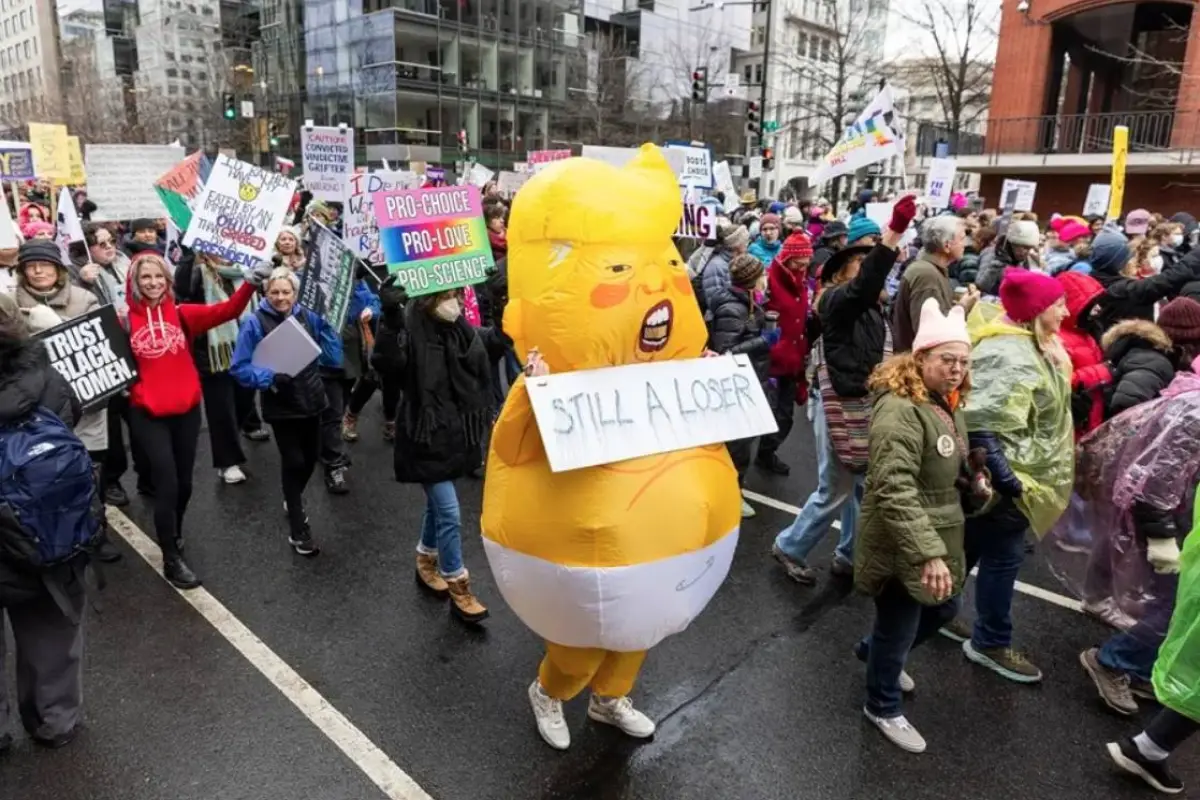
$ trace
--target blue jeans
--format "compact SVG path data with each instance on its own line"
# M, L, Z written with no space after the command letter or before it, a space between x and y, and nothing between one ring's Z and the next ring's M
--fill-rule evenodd
M1098 655L1098 661L1107 668L1127 674L1147 682L1151 680L1153 666L1165 637L1174 608L1179 576L1151 573L1150 586L1146 593L1153 595L1137 624L1128 631L1115 634L1104 643Z
M438 555L438 565L441 575L446 578L459 577L464 571L462 558L460 512L454 484L451 480L422 485L427 497L427 504L422 518L421 537L418 549L421 553Z
M802 563L827 534L836 516L841 512L841 531L835 551L837 557L853 564L854 538L862 497L865 476L852 473L843 466L836 455L829 434L819 394L814 393L814 427L818 472L818 486L808 499L793 524L778 535L775 543L789 558Z
M902 693L899 683L900 674L912 649L920 645L956 616L961 606L961 596L955 596L938 605L926 606L914 599L900 582L892 579L874 599L876 611L873 631L856 646L856 655L867 663L867 711L876 716L887 719L902 715Z
M976 650L1012 646L1012 623L1011 612L1017 576L1025 555L1025 535L1029 524L1010 498L1003 498L999 504L985 515L966 519L965 536L966 569L968 573L978 564L975 589L976 620L971 641Z

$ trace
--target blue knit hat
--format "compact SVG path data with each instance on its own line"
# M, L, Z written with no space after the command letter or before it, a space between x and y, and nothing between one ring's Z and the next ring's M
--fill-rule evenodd
M770 204L768 211L768 213L781 215L786 208L786 204L779 201L775 201Z
M1131 253L1126 236L1114 227L1105 226L1096 236L1092 243L1090 261L1093 271L1114 275L1119 274L1126 265L1131 257Z
M874 235L878 236L881 235L881 230L878 224L864 215L860 215L852 218L847 228L847 242L852 243L865 236Z

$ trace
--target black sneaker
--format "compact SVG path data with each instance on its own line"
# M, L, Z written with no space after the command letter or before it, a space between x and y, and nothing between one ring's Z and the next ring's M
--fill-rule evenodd
M1127 738L1116 742L1111 742L1106 745L1107 751L1116 765L1125 771L1140 778L1157 791L1168 794L1178 794L1184 791L1184 782L1171 772L1165 759L1161 761L1151 761L1143 756L1132 739Z
M128 496L123 488L118 484L113 484L106 489L104 493L104 503L116 507L124 507L128 505L130 501Z
M49 749L58 749L64 747L72 742L76 737L78 733L78 725L66 732L50 737L31 736L34 743L42 747Z
M196 588L202 584L200 580L181 557L176 556L164 560L163 569L164 578L177 588L186 590Z
M349 493L349 488L345 477L346 467L338 467L327 472L325 476L325 483L328 491L332 494L341 495Z
M255 442L265 442L270 440L270 432L265 428L256 428L258 429L243 431L243 435L249 440Z
M95 552L95 556L101 563L116 563L123 559L123 554L106 536L98 546Z
M790 475L790 466L779 458L774 452L767 455L760 455L756 460L756 464L760 467L774 474L781 476L786 476Z
M306 526L302 530L289 536L289 543L297 554L306 557L312 557L318 555L320 551L313 538L310 529Z

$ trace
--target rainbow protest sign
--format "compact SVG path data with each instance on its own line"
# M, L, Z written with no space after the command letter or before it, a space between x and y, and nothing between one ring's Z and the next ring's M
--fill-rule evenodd
M381 191L372 194L373 209L379 226L380 241L390 273L399 273L397 282L405 287L410 297L425 295L482 282L494 264L483 218L479 188L472 186L453 186L426 189Z

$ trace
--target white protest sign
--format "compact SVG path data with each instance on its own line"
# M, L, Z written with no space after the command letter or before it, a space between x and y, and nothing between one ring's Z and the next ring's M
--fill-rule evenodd
M289 316L286 321L277 326L258 343L252 355L251 361L254 366L294 377L317 358L320 353L320 348L294 316Z
M72 242L84 242L84 233L69 188L64 185L61 190L57 204L57 216L55 232L56 239L64 264L71 263L69 246Z
M324 127L306 127L301 129L302 166L305 186L317 200L341 202L345 178L354 172L354 130L350 128Z
M712 190L713 186L712 153L707 146L698 146L682 143L667 143L664 149L667 152L678 152L683 154L683 160L682 171L677 173L680 185L692 185L699 188Z
M420 187L422 180L417 173L409 171L377 171L367 173L353 173L345 179L343 202L343 240L357 256L373 264L384 263L384 257L379 242L379 231L371 196L373 192L400 189L414 189Z
M0 249L10 249L18 247L23 239L18 232L12 218L8 202L0 192L0 204L3 208L0 212Z
M1111 184L1091 184L1088 189L1082 214L1086 217L1091 216L1105 216L1108 211L1111 188Z
M552 472L560 472L776 432L778 427L749 359L743 355L658 362L562 373L527 379L526 385Z
M683 207L683 213L675 235L679 238L695 238L706 240L715 238L716 220L714 214L714 206L705 204L686 202Z
M92 215L92 219L97 221L163 217L166 213L155 187L156 181L186 156L185 149L169 145L157 145L89 144L84 147L89 199L97 204L97 209Z
M739 206L737 191L732 178L731 170L727 161L720 161L713 165L714 188L724 194L724 209L729 214Z
M495 173L481 164L475 163L471 167L467 175L467 180L470 184L481 188L487 184L491 180Z
M581 157L592 158L606 162L617 168L622 168L639 153L639 148L615 147L595 145L582 145ZM680 149L662 148L661 151L677 178L685 173L685 155ZM681 180L681 185L687 183Z
M243 162L222 154L214 164L204 188L196 201L192 218L184 237L183 244L199 252L211 253L236 265L254 266L261 260L269 260L295 191L295 181L278 173Z
M532 174L531 166L529 162L516 161L513 165L513 172L520 174Z
M1001 198L1007 198L1010 191L1017 190L1016 202L1012 209L1016 211L1032 211L1037 185L1035 181L1026 181L1006 178L1003 183L1001 193Z
M750 156L748 163L747 177L752 180L761 178L763 171L763 156Z
M505 198L511 199L516 193L532 175L527 173L501 171L497 178L497 191Z
M926 193L926 206L931 209L943 209L949 205L956 173L956 163L954 159L948 158L933 158L930 163Z

